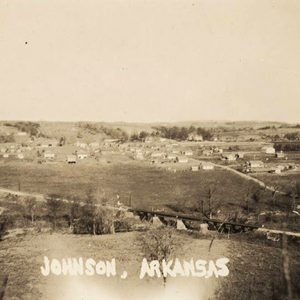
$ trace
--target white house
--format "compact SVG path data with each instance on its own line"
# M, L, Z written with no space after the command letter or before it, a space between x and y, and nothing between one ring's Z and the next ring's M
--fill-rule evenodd
M88 145L92 148L98 148L100 146L98 142L93 142Z
M172 154L168 154L167 159L171 160L175 160L176 159L176 155Z
M44 154L44 158L48 160L53 160L55 158L55 154L51 152L45 152Z
M278 152L275 154L276 158L284 158L285 157L285 153L284 155L283 151L279 151L281 152Z
M4 153L3 156L3 158L8 158L9 156L9 154L8 153Z
M22 153L18 153L17 157L19 158L17 159L24 159L24 154Z
M262 148L262 152L263 151L267 154L275 154L275 152L276 152L274 147L272 146L266 146Z
M236 152L236 157L239 158L244 158L245 153L243 152L238 152L237 154Z
M77 141L74 145L77 147L82 148L86 148L87 146L87 144L86 143Z
M196 134L192 133L191 132L188 136L188 141L195 141L200 142L198 141L203 141L203 136L201 135Z
M213 150L211 150L205 149L207 150L203 150L202 154L206 156L209 156L213 154Z
M89 154L85 153L81 152L83 153L78 153L77 156L78 159L82 160L87 158L89 156L87 155Z
M137 160L144 160L144 156L142 152L137 152L136 157Z
M179 157L178 160L179 163L188 163L188 158L186 157Z
M249 166L250 164L251 168L262 168L264 167L264 163L261 161L256 160L254 161L249 161Z
M196 166L192 166L191 169L193 171L199 171L199 167L197 164Z
M213 170L214 169L214 165L208 162L202 162L201 164L201 168L204 170Z
M17 135L20 136L26 136L28 134L25 132L18 132Z
M161 157L165 156L165 153L159 152L153 152L151 155L151 157Z
M223 159L230 161L235 161L236 159L236 155L232 153L228 153L226 154L222 154Z
M58 141L54 139L49 139L51 140L46 140L42 141L42 142L36 146L39 146L43 148L54 147L58 145Z
M187 156L192 156L193 155L193 151L191 150L188 150L184 151L184 154Z
M76 156L74 155L67 155L67 163L70 164L75 164L77 161Z

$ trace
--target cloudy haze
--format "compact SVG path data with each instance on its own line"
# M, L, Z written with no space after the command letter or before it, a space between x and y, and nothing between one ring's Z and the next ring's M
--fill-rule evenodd
M170 1L114 0L110 1L82 0L1 0L0 5L0 119L127 121L170 121L193 120L270 120L299 122L300 102L300 0L258 0L252 1L228 0Z

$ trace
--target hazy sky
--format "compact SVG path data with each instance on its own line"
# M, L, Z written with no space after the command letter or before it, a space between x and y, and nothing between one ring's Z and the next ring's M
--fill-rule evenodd
M225 120L271 120L300 122L300 0L201 0L196 1L154 0L117 0L0 0L0 119L63 120L132 121Z

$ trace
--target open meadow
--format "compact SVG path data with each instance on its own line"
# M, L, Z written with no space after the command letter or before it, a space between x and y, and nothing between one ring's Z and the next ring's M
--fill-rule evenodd
M218 206L221 211L229 212L242 207L248 192L260 191L261 195L258 205L263 207L268 205L269 194L260 189L257 184L242 178L225 170L217 170L193 172L185 170L174 173L164 169L151 166L143 163L134 162L129 164L69 165L55 164L46 164L42 165L18 163L0 165L0 186L9 189L35 193L48 194L54 194L71 199L75 197L84 200L92 194L99 202L104 198L113 205L119 200L124 204L148 209L173 207L180 211L199 209L202 200L207 205L209 189L212 189L214 205Z

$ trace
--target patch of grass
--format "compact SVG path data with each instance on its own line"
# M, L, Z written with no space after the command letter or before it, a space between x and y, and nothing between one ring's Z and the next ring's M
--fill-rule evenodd
M258 237L257 234L251 233L242 235L231 235L232 240L229 246L230 252L230 272L229 276L225 278L217 294L216 298L220 300L227 299L287 299L287 290L283 272L283 256L280 242L267 241L265 237ZM288 253L290 261L289 265L294 299L299 299L300 295L300 257L299 244L290 241L288 248Z

